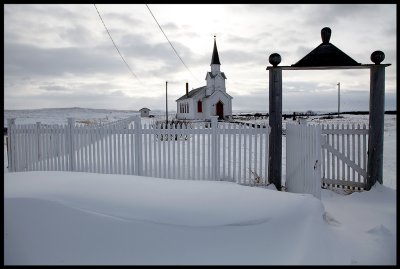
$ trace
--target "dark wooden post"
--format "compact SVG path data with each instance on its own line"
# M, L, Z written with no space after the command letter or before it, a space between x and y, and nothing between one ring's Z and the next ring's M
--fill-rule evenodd
M282 61L280 55L276 53L272 53L269 58L269 62L274 66L266 69L269 69L269 123L271 130L269 142L269 161L268 170L269 182L274 184L277 189L281 190L282 150L282 69L276 66Z
M368 155L367 174L367 185L366 189L368 190L378 181L381 185L383 182L382 176L383 172L383 150L384 128L385 95L385 66L380 64L384 58L384 53L380 51L376 51L371 54L371 60L376 64L370 67L370 86L369 121Z

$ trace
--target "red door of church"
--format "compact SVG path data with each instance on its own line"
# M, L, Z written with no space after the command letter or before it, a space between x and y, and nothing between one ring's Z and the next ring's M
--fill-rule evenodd
M224 117L223 108L223 104L220 100L216 105L216 115L220 117L218 118L222 118Z

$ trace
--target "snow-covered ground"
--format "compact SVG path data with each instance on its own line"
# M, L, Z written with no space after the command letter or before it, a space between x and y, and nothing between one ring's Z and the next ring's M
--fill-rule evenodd
M81 108L56 108L52 109L45 109L23 110L5 110L4 115L4 127L7 127L7 118L16 118L16 124L33 124L39 121L43 124L67 124L67 118L70 117L74 118L77 122L81 121L89 123L104 123L116 121L120 119L128 118L130 116L136 115L140 115L140 112L136 111L118 110L95 109Z
M259 264L272 265L276 264L365 265L396 265L396 115L385 115L385 121L383 185L377 184L370 191L349 193L342 191L322 190L321 201L308 194L296 194L261 188L243 186L229 182L178 180L122 175L113 175L73 172L30 172L8 173L6 169L7 155L4 149L4 264L11 264L202 264ZM17 123L32 123L46 119L51 123L64 123L65 114L43 112L43 117L24 118L22 111L18 113ZM368 122L368 115L345 115L343 121ZM72 117L81 119L102 118L82 112ZM125 118L132 115L128 113L114 118Z

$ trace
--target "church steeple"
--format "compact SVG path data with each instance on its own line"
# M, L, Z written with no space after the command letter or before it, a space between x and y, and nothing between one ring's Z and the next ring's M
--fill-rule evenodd
M216 37L214 34L214 45L212 57L211 63L210 65L216 64L221 65L219 58L219 57L217 49L216 41Z
M210 65L211 67L211 72L208 72L206 77L207 83L207 85L206 96L210 96L214 92L218 90L219 91L226 92L225 85L225 81L226 77L224 73L220 71L220 68L221 64L219 58L216 42L216 37L214 34L214 45L211 63Z

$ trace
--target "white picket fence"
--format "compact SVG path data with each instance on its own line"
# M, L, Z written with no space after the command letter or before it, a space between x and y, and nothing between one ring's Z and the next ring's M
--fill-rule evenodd
M368 129L364 123L362 126L353 124L341 125L336 124L336 125L331 124L329 125L322 125L322 133L323 137L322 146L322 180L323 186L362 188L366 187L367 168L368 136Z
M9 124L9 171L13 172L24 171L74 171L116 174L128 174L166 178L187 179L225 180L247 185L265 185L268 177L268 147L269 127L253 128L248 126L225 123L218 123L216 117L209 123L194 126L170 124L152 125L142 125L139 117L134 117L135 125L124 124L85 126L73 123L72 119L65 125L42 126L40 123L32 125L17 125L11 120Z
M292 124L288 123L286 126L286 187L288 192L303 193L308 193L313 195L319 199L321 198L321 127L316 125L296 124Z

